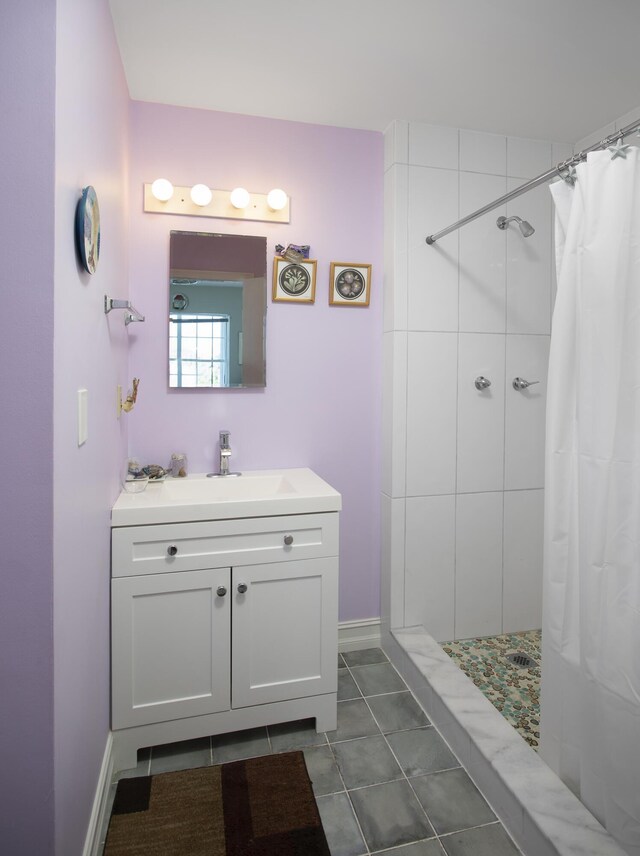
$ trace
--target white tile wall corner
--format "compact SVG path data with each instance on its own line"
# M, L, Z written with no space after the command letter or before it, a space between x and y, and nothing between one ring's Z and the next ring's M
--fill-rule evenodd
M409 123L409 163L414 165L457 170L459 161L459 152L458 129L419 123Z
M384 175L384 209L385 215L384 236L383 331L407 329L407 284L408 270L407 237L408 175L407 165L398 164L391 167Z
M458 232L446 236L433 245L426 244L426 236L446 227L459 218L458 197L458 173L454 171L413 166L409 168L408 211L408 329L431 331L457 331L458 318Z
M483 332L506 332L506 252L504 234L496 225L496 219L507 211L503 208L488 213L462 228L459 234L459 327L460 331ZM505 177L478 173L460 172L460 216L463 217L485 205L487 201L505 195L507 186Z
M503 525L503 495L501 491L493 493L458 494L456 502L455 625L455 638L459 639L500 634L502 630L502 555Z
M457 333L408 333L407 391L407 465L406 488L407 496L418 496L455 493L456 479L457 362Z
M526 139L514 137L507 137L507 176L525 179L530 179L550 169L552 165L551 148L551 143L546 141Z
M383 334L382 392L382 491L391 497L404 496L406 491L406 449L407 427L407 332L388 332Z
M531 488L542 488L544 484L545 421L548 363L550 336L508 335L506 351L505 426L505 473L504 484L505 490L515 490ZM512 384L516 377L539 382L525 390L515 390Z
M453 639L454 629L455 520L455 496L441 496L406 498L406 557L405 580L405 627L419 624L430 628L430 633L438 641Z
M401 120L396 120L390 124L384 132L383 140L384 148L384 171L388 169L395 163L408 164L408 145L409 123Z
M497 135L471 131L461 130L459 138L460 152L460 170L492 174L506 176L506 137Z
M382 493L382 585L383 591L381 620L392 628L403 627L405 622L404 615L405 559L405 531L406 501L404 497L395 499Z
M513 200L507 207L509 215L516 215L530 222L536 231L531 237L524 238L516 224L512 223L506 228L507 259L507 333L550 334L550 327L552 240L552 202L550 193L547 185L542 185ZM517 182L511 180L507 183L509 191L517 187Z
M459 333L458 386L457 487L457 493L494 491L503 489L504 443L504 407L505 339L504 335ZM475 380L479 375L491 380L491 387L479 392L475 386Z
M543 514L544 490L521 490L504 492L503 614L503 632L508 633L541 628L542 566L543 538Z

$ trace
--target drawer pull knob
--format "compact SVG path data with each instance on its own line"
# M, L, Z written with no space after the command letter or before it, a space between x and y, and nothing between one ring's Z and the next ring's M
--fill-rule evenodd
M237 585L237 590L239 594L242 594L246 593L248 587L246 583L241 583Z
M178 549L176 545L169 545L167 549L167 552L169 556L174 556L178 553Z
M226 595L227 591L226 587L222 585L221 585L217 587L216 592L217 596L219 597L223 597Z
M284 543L287 547L288 546L292 545L294 540L293 535L289 534L288 534L284 536Z

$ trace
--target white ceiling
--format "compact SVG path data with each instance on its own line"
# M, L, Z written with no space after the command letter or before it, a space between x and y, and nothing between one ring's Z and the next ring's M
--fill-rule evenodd
M355 128L382 130L394 119L406 119L525 137L574 142L640 104L640 2L636 0L315 0L109 0L132 99Z

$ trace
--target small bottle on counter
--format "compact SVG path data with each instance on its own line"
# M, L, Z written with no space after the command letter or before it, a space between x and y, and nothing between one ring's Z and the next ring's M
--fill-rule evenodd
M186 477L187 473L187 456L183 453L172 453L171 458L170 469L172 477Z

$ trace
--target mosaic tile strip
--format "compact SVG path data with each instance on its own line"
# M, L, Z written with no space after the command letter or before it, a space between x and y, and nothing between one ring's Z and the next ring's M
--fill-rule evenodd
M540 706L539 702L540 682L541 631L536 630L522 633L505 634L500 636L468 639L441 643L443 649L457 664L534 750L538 748L539 740ZM522 652L536 661L537 666L523 669L507 660L507 654Z

